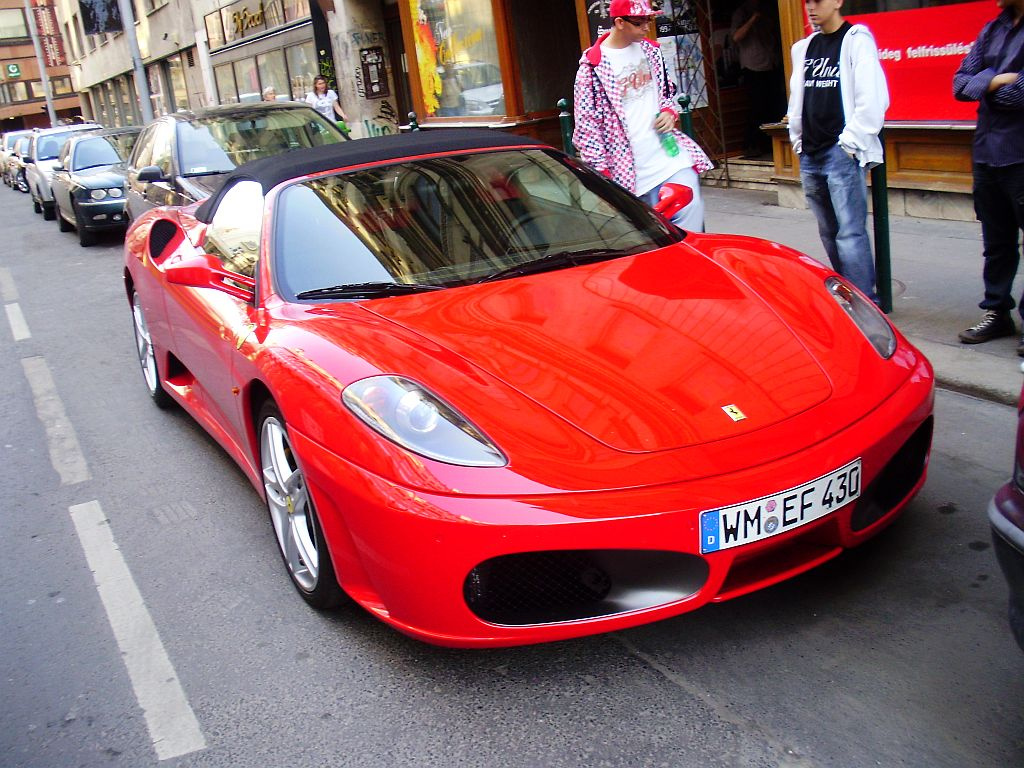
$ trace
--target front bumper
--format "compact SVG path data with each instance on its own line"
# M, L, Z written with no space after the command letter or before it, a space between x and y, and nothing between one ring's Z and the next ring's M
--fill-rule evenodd
M890 523L924 484L931 439L933 392L931 376L914 377L884 403L838 435L773 462L738 472L662 486L524 497L488 497L432 494L408 489L364 471L293 429L292 438L320 516L338 579L351 597L387 623L421 640L448 646L504 646L564 639L648 623L761 589L806 571L869 539ZM740 547L701 555L699 515L704 510L753 499L796 486L859 457L863 463L863 497L801 528ZM482 589L503 604L481 603ZM574 603L561 611L552 607L560 598ZM582 611L588 592L598 604Z
M1018 644L1024 651L1024 492L1011 481L999 489L989 504L988 510L996 556L1008 584L1010 593L1009 606L1010 626Z
M127 225L127 217L125 211L125 198L120 198L97 201L89 200L81 200L76 203L79 226L84 226L86 230L95 231L122 228Z

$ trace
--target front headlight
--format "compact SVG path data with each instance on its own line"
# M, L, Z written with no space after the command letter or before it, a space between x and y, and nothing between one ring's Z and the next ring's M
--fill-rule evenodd
M507 460L494 444L463 416L423 387L405 378L394 376L374 376L351 384L342 392L342 403L358 417L381 435L415 453L446 463L464 466L491 467L506 466Z
M896 347L896 337L884 315L876 305L839 278L830 276L824 283L828 291L850 317L876 350L884 359L888 359L894 354Z
M108 188L106 191L108 196L112 198L119 198L123 196L123 188Z
M107 189L93 189L90 193L90 197L94 200L104 200L107 196Z

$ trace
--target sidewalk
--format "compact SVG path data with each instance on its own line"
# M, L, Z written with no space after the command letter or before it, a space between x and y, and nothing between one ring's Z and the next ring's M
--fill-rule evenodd
M980 225L976 222L945 221L892 216L890 220L893 308L890 319L933 363L938 386L1014 406L1018 401L1024 376L1016 349L1021 337L1004 338L978 345L962 345L957 338L958 332L980 320L982 312L977 306L983 291ZM706 206L706 229L710 232L738 233L778 241L827 263L812 212L777 207L773 193L736 189L702 188ZM1024 274L1018 274L1014 296L1020 298ZM1014 318L1019 325L1020 318L1015 309Z

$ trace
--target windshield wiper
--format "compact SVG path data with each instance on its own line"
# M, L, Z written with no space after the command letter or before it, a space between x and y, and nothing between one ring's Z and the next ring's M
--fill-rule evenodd
M235 169L230 169L212 170L197 172L193 172L181 175L185 178L190 178L217 175L221 175L229 173Z
M374 297L391 296L442 289L446 286L423 284L415 284L388 282L367 282L365 283L342 284L303 291L296 294L296 299L337 298Z
M628 254L624 251L619 249L605 248L593 248L584 250L552 252L536 259L507 267L491 274L478 281L482 283L502 279L513 276L523 275L570 267L617 257Z

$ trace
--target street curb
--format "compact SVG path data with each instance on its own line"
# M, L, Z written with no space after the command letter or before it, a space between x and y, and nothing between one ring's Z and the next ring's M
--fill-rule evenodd
M969 347L934 342L919 338L908 337L912 344L925 354L931 362L935 371L936 385L941 388L973 396L984 400L1016 407L1019 400L1024 376L1022 372L1022 362L1017 358L1009 359L981 353Z

